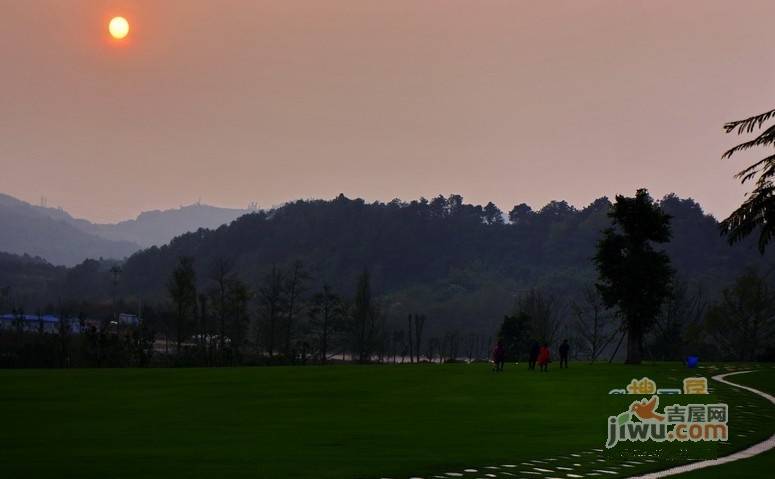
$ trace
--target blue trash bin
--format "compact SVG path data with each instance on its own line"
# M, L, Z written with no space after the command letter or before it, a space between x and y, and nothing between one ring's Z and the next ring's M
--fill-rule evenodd
M698 366L699 360L698 356L688 356L687 361L687 367L690 368L695 368Z

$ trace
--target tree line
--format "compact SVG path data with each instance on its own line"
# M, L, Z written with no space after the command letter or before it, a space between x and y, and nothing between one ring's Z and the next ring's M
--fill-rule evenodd
M478 334L449 331L438 336L426 337L426 315L410 313L404 321L392 321L389 317L389 303L374 294L369 269L362 270L351 296L341 294L325 283L317 291L311 287L311 275L300 260L283 267L275 265L260 275L255 288L243 279L229 260L219 258L211 264L204 276L197 275L194 257L182 256L167 279L165 300L137 307L138 325L126 326L116 320L120 311L132 310L133 304L116 296L109 302L72 302L60 305L56 311L60 319L56 330L31 327L21 319L27 316L23 308L15 306L7 288L3 289L0 307L9 307L17 319L10 328L0 328L0 367L125 367L168 366L213 366L305 364L325 364L332 361L393 363L446 362L466 358L470 361L486 359L491 339ZM121 268L114 268L115 286L120 282Z

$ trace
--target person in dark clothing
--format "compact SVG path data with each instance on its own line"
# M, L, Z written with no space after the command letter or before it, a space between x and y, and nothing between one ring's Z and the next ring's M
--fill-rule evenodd
M533 341L530 348L529 357L529 369L534 370L538 356L540 351L540 347L538 341Z
M567 339L565 339L559 348L560 358L560 368L568 368L568 361L569 351L570 347Z
M493 351L493 360L495 364L495 372L503 372L505 356L505 350L503 346L501 341L498 341Z

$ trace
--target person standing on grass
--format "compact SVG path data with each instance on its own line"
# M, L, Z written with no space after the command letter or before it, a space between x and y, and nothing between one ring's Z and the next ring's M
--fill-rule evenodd
M544 372L548 372L548 364L550 361L550 352L547 343L544 343L542 347L540 348L537 360L538 366L539 364L540 371Z
M502 343L499 339L493 351L493 360L495 364L495 372L503 372L505 355L505 351Z
M536 362L539 355L540 349L539 343L537 341L533 341L530 348L529 357L529 370L535 370Z
M569 351L570 347L567 339L565 339L559 348L560 358L560 368L568 368L568 361Z

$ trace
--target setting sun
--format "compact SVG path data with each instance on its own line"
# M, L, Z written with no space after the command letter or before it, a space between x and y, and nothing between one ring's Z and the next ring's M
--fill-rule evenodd
M122 39L126 37L129 31L129 25L127 20L123 17L115 17L110 21L108 29L112 37L116 39Z

